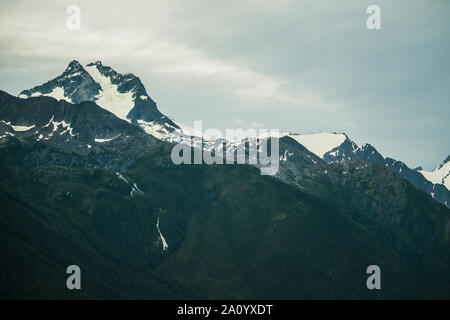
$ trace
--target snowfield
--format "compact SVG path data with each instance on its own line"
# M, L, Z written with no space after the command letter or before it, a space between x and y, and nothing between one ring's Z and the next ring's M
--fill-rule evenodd
M423 170L418 171L426 178L426 179L435 184L443 184L446 188L450 190L450 161L445 162L447 163L443 163L437 168L431 172Z
M290 137L294 139L305 147L311 152L317 155L318 157L323 158L324 154L341 145L347 138L345 134L339 133L315 133L311 134L300 135L294 134L289 134Z
M103 76L99 71L96 65L85 66L86 70L91 76L101 87L101 91L97 97L95 103L104 109L109 111L118 117L124 120L129 121L126 117L131 110L132 110L134 106L133 91L122 93L118 92L118 86L112 83L109 77Z

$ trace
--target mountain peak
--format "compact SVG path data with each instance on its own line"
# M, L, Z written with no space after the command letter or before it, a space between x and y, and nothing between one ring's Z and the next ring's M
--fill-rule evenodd
M86 65L89 66L95 66L93 65L100 67L102 67L103 66L101 61L97 60L99 61L92 62Z
M72 60L68 65L63 74L59 77L66 76L69 74L74 74L80 72L86 72L82 65L76 60Z
M338 133L334 132L332 133L322 132L317 133L307 134L302 135L294 134L290 136L298 142L307 148L307 149L321 158L328 152L344 143L349 138L343 133Z
M72 103L80 103L84 101L91 101L120 118L141 127L144 131L155 122L166 127L170 131L179 127L165 116L159 112L155 102L151 99L139 78L130 73L122 74L117 72L109 66L104 66L101 61L91 62L84 67L76 60L72 60L64 72L59 76L41 85L35 87L31 89L22 91L18 97L25 98L40 96L50 96L58 100L62 99Z
M429 171L421 170L420 172L426 179L435 184L441 184L445 186L446 188L450 190L450 156L448 156L436 169L430 172Z
M77 60L73 60L69 63L68 68L68 69L71 68L75 68L82 67L82 66Z

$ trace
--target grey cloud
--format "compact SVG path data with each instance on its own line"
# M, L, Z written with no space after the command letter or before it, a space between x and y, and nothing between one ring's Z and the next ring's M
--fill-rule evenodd
M448 13L450 8L449 1L375 1L382 9L382 30L370 31L365 28L365 8L374 1L227 1L71 1L82 9L82 29L70 32L65 26L67 1L20 1L2 2L0 14L0 88L13 94L58 75L70 60L77 59L85 63L98 59L122 72L133 72L141 78L162 111L188 125L201 118L208 127L225 128L244 124L263 123L270 128L300 132L329 131L344 131L358 143L371 142L385 155L403 160L410 166L422 165L430 170L448 155L450 136L449 125L450 50Z

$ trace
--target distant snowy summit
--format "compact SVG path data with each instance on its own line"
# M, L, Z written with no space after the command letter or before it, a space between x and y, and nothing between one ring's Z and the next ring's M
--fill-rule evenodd
M450 156L439 166L432 172L425 171L420 168L414 169L409 168L405 163L388 157L384 157L371 145L367 143L359 146L354 142L349 139L345 133L316 133L308 134L282 133L279 137L290 137L305 147L327 163L344 163L354 161L361 161L379 164L391 170L396 172L415 186L423 190L429 194L435 199L450 207ZM285 160L284 156L281 160Z
M24 90L19 94L19 98L25 98L43 96L49 96L59 100L64 100L70 103L80 103L84 101L90 101L94 102L102 108L112 113L119 118L137 125L147 132L155 135L160 134L168 134L179 128L178 125L159 111L155 102L151 99L139 78L132 74L121 74L107 66L103 66L100 61L90 63L83 67L78 61L73 60L61 75L43 84L28 90Z
M443 184L446 188L450 190L450 154L436 169L430 172L428 171L423 170L419 170L419 171L426 179L435 184Z
M320 133L302 134L290 133L283 133L282 136L288 136L295 140L304 146L310 151L328 163L340 163L357 160L383 164L384 160L383 156L372 146L366 143L360 147L355 142L351 141L345 133L335 133L322 132Z
M325 154L329 152L335 148L340 146L348 137L342 133L326 133L300 134L290 133L292 134L286 134L304 146L310 151L318 156L318 157L323 158Z

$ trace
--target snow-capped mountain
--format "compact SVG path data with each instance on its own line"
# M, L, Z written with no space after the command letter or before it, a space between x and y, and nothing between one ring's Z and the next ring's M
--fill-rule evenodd
M338 163L342 164L356 161L360 161L379 164L395 172L415 186L423 190L436 200L450 207L450 192L449 188L450 180L450 156L437 168L433 172L429 172L422 170L411 169L403 162L388 157L384 158L373 146L367 143L359 146L354 142L349 139L345 133L319 133L307 134L283 133L279 136L287 136L293 139L305 147L311 152L323 160L327 163ZM285 156L281 157L282 160L289 160L289 156L292 152L292 146L286 150L283 151Z
M320 133L305 134L287 133L281 135L285 136L286 135L292 138L304 146L310 151L328 163L341 163L349 161L359 160L376 163L384 163L384 159L373 146L367 143L359 147L355 142L351 141L345 133L332 133L322 132Z
M446 188L450 190L450 154L436 169L430 172L428 171L423 170L419 170L419 171L426 179L435 184L441 184L445 186Z
M382 164L390 168L396 167L400 175L406 171L410 170L419 172L429 181L434 184L439 184L443 185L450 190L450 156L447 157L434 171L430 172L420 169L417 170L408 168L404 163L390 158L385 158L371 145L367 143L360 147L355 142L351 141L345 133L316 133L303 135L293 134L287 134L319 157L329 163L342 163L356 160Z
M14 137L21 141L40 142L50 142L55 145L68 149L81 151L90 149L94 144L106 142L140 133L144 135L139 128L117 117L113 114L99 107L95 103L87 101L77 104L72 104L62 100L58 101L49 97L44 97L24 99L18 99L0 90L0 142L9 137Z
M346 139L348 139L346 135L341 133L324 133L302 134L291 133L289 134L283 134L289 136L304 146L310 151L317 155L318 157L323 158L325 154L338 147L343 144Z
M84 68L78 61L73 60L61 75L43 84L28 90L24 90L19 94L19 98L25 98L41 96L49 96L59 100L64 100L70 103L79 103L85 101L92 101L104 109L109 111L119 118L127 121L139 126L145 131L153 135L165 137L175 130L180 129L178 125L159 111L155 102L151 99L139 78L132 74L121 74L109 67L104 65L99 61L87 64Z
M73 60L61 75L43 84L21 92L19 98L26 99L31 97L48 96L74 104L89 101L93 102L116 116L137 126L144 132L164 141L186 143L207 150L216 147L223 149L227 155L241 148L247 148L246 143L254 138L239 139L235 141L218 140L205 136L182 124L166 116L159 111L155 102L151 99L139 78L132 74L121 74L109 67L104 65L99 61L87 64L84 68L79 62ZM450 163L448 159L433 172L419 171L408 168L403 162L388 158L384 158L370 143L359 146L344 133L323 133L302 134L282 132L279 139L289 137L298 143L287 143L285 148L280 148L280 161L284 169L290 168L298 172L302 172L297 163L292 166L291 162L299 160L299 156L292 156L299 153L304 154L303 147L318 158L314 158L310 155L305 156L301 163L316 166L320 158L326 163L346 163L356 161L361 161L380 164L394 171L417 187L423 190L439 201L449 206L450 200L450 193L448 189L450 184L449 171ZM2 135L15 134L21 129L30 127L36 124L21 121L9 123L6 118L2 119L7 122L0 123L0 129L6 125L10 125L11 130L2 130ZM39 128L35 131L37 140L55 138L52 133ZM63 119L56 119L64 134L74 132L67 122L62 123ZM96 142L101 140L115 138L108 134L103 133L98 137L91 135L91 141ZM319 172L328 172L325 168Z

